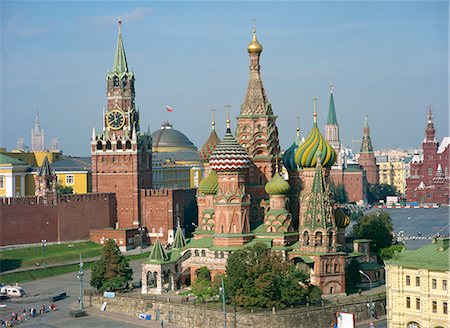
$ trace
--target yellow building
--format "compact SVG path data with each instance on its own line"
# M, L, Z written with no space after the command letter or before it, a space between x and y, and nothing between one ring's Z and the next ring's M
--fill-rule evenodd
M449 286L450 274L449 267L450 253L449 248L450 238L435 238L431 244L416 250L406 251L395 254L392 260L386 261L386 277L388 328L450 328L450 318L448 310L450 299L450 291Z
M88 193L92 191L91 157L65 157L60 160L51 164L50 166L57 176L57 181L59 186L65 187L69 187L73 189L73 193L80 194Z
M31 171L30 165L23 161L0 153L0 197L11 197L33 195L34 193L34 180Z
M406 183L405 168L405 163L402 161L398 161L396 162L378 162L377 164L379 168L379 182L382 184L388 184L395 187L397 191L401 194L405 194Z
M18 150L14 150L9 152L6 151L6 148L0 148L0 153L13 158L22 160L28 164L33 167L41 167L45 157L47 157L50 164L57 161L61 159L62 155L60 152L45 151L27 152Z

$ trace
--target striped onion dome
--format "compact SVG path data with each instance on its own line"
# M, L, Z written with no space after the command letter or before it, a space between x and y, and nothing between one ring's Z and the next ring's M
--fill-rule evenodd
M208 176L200 182L198 189L201 194L212 195L217 193L218 187L218 177L217 173L213 170L211 170Z
M216 147L220 142L220 140L214 128L213 128L210 135L208 139L205 143L201 148L200 151L200 155L203 162L208 162L213 152Z
M320 155L322 167L331 167L334 163L336 159L336 154L334 150L331 145L327 142L320 132L317 125L316 118L313 123L313 127L309 135L305 141L302 145L297 148L295 155L295 162L298 166L306 168L310 168L315 167L317 160L317 153L320 149L321 155Z
M213 152L210 158L209 162L211 169L220 172L232 172L245 170L249 168L251 163L250 158L248 154L236 140L232 134L229 125L229 120L227 123L227 130L221 142L217 146Z
M288 193L290 189L289 183L285 180L281 176L278 172L274 174L274 176L266 183L265 187L265 191L270 195L284 195Z
M295 155L296 151L298 148L302 143L300 137L300 130L301 129L297 128L297 134L296 138L294 142L285 152L283 156L283 163L287 170L291 171L295 171L297 169L297 165L295 162Z
M334 214L334 219L337 227L340 228L345 228L349 225L350 221L350 219L349 218L341 208L337 208Z

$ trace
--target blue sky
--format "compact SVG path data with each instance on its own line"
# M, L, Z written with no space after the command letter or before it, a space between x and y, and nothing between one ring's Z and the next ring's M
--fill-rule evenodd
M129 66L136 73L136 102L141 111L141 129L157 130L165 119L169 119L177 129L184 133L200 148L210 133L210 108L215 107L219 137L223 135L225 126L225 104L232 104L232 116L237 116L247 88L249 62L246 48L251 38L252 18L257 18L257 36L264 48L261 59L262 75L267 95L276 115L282 149L288 147L295 137L296 116L300 116L302 135L308 135L312 125L312 98L317 95L319 122L323 133L329 99L329 84L333 82L335 103L342 141L350 147L352 139L361 139L364 115L368 114L374 148L420 147L424 134L427 105L433 105L438 138L448 134L448 2L420 1L280 2L111 2L82 2L1 1L1 117L0 147L15 148L18 137L23 137L28 145L36 111L40 114L41 124L45 131L47 145L52 137L57 137L64 152L73 155L88 155L92 126L101 127L102 107L106 105L106 71L112 67L117 37L117 18L122 15L124 43ZM165 112L166 104L175 108L172 113Z

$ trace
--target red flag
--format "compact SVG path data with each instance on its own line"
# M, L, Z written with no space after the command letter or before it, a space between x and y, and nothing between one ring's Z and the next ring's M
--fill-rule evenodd
M171 106L167 105L166 107L168 112L172 112L173 110L173 108Z

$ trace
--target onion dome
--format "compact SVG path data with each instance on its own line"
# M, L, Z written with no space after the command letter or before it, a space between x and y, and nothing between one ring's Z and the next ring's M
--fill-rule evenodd
M289 183L285 180L282 177L277 171L272 178L266 183L265 187L265 191L270 195L284 195L288 193L290 189Z
M297 165L295 162L295 154L298 148L302 143L300 139L300 130L301 129L297 128L297 134L296 139L292 145L286 150L283 156L283 163L287 170L291 171L295 171L297 169Z
M216 147L220 142L220 140L215 130L215 125L214 118L213 116L211 127L212 125L212 130L210 136L200 150L200 155L203 162L209 162L210 157ZM212 112L213 114L213 109Z
M248 169L250 166L251 162L250 158L248 154L236 140L232 134L230 128L230 122L228 118L227 123L227 129L222 141L217 145L210 158L209 162L211 169L220 172L229 172L242 171Z
M262 45L259 43L256 37L256 30L254 30L253 33L253 35L251 43L249 44L247 49L249 53L261 53L263 49Z
M337 227L340 228L346 228L349 224L350 223L350 219L349 218L341 208L338 208L334 213L334 219Z
M199 187L198 186L199 193L206 195L212 195L217 193L218 187L218 177L217 173L213 170L211 170L208 176L200 182Z
M314 118L313 127L309 135L301 146L298 147L295 154L295 161L297 165L301 167L310 168L315 167L317 160L318 151L320 151L320 155L321 163L323 167L331 167L334 163L336 159L336 153L333 148L325 139L319 130L317 124L316 102L317 98L314 98Z

